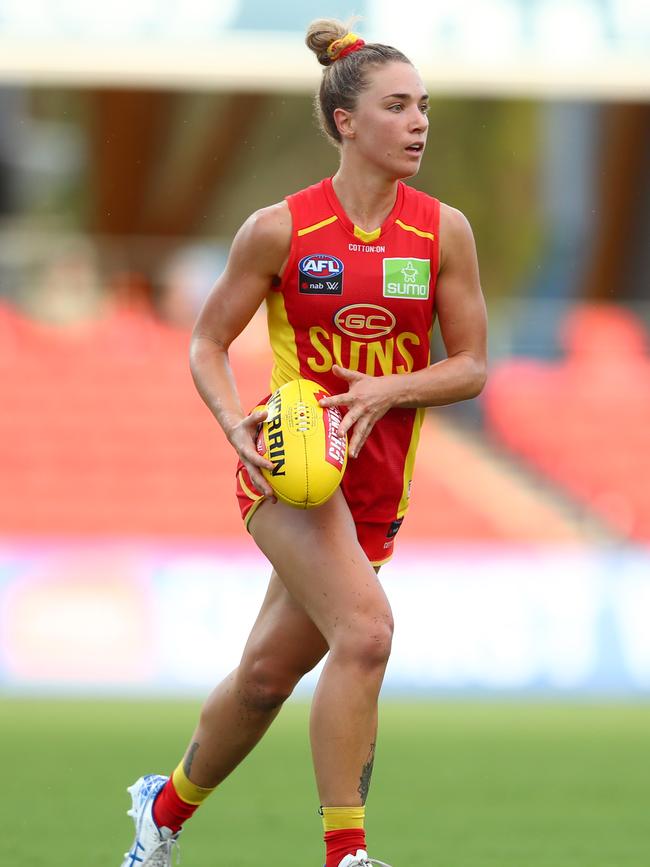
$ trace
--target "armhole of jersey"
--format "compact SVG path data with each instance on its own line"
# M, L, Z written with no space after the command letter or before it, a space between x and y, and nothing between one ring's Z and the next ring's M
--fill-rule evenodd
M441 208L439 199L433 198L433 207L434 211L433 216L433 233L434 237L433 248L433 253L432 270L436 277L436 283L439 274L440 262L440 210Z
M296 257L296 245L297 241L296 220L296 214L292 204L292 195L285 197L289 210L291 219L291 235L290 246L284 269L282 274L279 278L279 282L273 285L272 288L274 291L283 292L287 281L287 275L291 273L291 269Z
M431 272L433 276L432 295L431 301L435 317L436 295L436 291L440 265L440 201L434 197L433 202L433 233Z

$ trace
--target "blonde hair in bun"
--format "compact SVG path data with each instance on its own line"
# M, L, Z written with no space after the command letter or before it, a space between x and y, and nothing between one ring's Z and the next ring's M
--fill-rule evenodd
M328 49L333 42L346 36L350 28L342 22L336 19L318 19L311 22L308 28L305 40L307 47L316 54L319 63L324 66L330 66L334 61L328 53Z

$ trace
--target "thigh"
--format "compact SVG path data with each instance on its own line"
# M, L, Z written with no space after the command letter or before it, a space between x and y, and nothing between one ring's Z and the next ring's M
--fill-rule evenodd
M336 630L354 628L371 620L392 623L389 603L373 567L359 544L353 519L342 493L338 490L327 503L316 508L302 510L291 507L281 502L273 503L266 501L258 508L249 525L249 529L259 547L271 562L290 595L302 608L330 644Z
M260 664L272 668L275 674L298 678L313 668L322 658L328 650L327 642L305 610L291 595L274 570L271 577L265 598L245 646L242 661L243 666L253 667Z

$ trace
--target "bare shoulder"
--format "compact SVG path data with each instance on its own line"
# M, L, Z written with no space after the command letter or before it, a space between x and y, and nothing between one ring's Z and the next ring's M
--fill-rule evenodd
M280 202L260 209L251 214L242 226L239 234L251 243L275 248L288 248L291 235L292 224L290 211L286 202Z
M471 226L466 216L458 209L441 202L440 209L440 265L441 269L452 259L459 255L461 256L471 254L475 255L475 242Z
M256 211L242 224L233 241L226 269L227 274L257 273L271 276L279 274L288 256L291 245L291 214L285 201Z
M440 217L441 235L443 230L453 233L467 231L471 232L470 224L466 216L458 209L442 202L440 204Z
M244 225L256 241L269 243L282 242L289 239L292 226L290 212L287 203L283 201L260 209L251 214Z

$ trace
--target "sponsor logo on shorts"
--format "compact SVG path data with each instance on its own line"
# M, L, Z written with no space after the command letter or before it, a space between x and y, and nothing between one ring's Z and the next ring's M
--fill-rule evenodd
M300 294L324 295L333 296L342 294L343 286L343 276L344 266L342 260L328 254L312 254L302 258L299 263L298 285Z
M429 299L430 283L430 260L413 258L383 258L383 296L387 298L396 298L424 300Z
M403 517L395 520L390 524L388 529L387 536L388 539L392 539L395 537L401 526L403 521Z
M341 332L351 337L364 340L370 340L387 335L392 331L396 323L396 318L390 311L378 305L370 304L353 304L339 309L334 316L334 324Z

